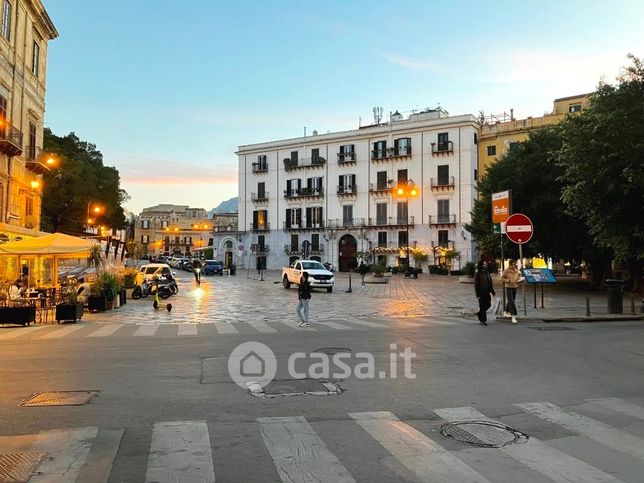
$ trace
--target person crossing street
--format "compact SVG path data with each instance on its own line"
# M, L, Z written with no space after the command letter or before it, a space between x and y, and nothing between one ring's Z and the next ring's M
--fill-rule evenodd
M302 280L298 287L298 303L296 309L296 311L301 321L298 325L300 327L307 327L310 325L309 320L309 303L311 296L311 286L308 280L309 276L308 272L303 272L302 276Z

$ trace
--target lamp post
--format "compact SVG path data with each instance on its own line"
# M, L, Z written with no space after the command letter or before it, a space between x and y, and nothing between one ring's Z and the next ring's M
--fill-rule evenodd
M87 211L86 226L88 231L90 230L90 226L95 220L91 218L90 217L90 208L93 202L90 200L87 205ZM102 209L99 205L95 205L92 211L94 212L96 216L101 213Z
M406 214L406 259L407 257L405 274L407 277L411 274L410 259L409 223L409 200L418 196L418 190L415 186L415 183L410 179L405 182L400 183L393 189L394 197L406 200L407 213Z

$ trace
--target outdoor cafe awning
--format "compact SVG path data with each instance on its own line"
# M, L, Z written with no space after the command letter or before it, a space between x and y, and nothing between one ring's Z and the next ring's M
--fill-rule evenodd
M38 237L0 245L0 255L17 255L21 256L32 255L51 255L60 258L82 258L86 257L91 246L95 244L95 241L82 239L77 237L67 235L60 233L55 233Z

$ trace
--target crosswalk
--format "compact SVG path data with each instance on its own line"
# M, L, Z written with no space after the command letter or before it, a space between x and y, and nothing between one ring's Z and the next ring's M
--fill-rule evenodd
M37 481L107 481L113 471L123 442L127 443L125 452L139 451L147 455L139 470L127 469L140 477L131 480L162 483L231 481L249 481L248 473L243 479L238 473L246 463L251 464L257 481L309 482L404 481L469 483L510 482L552 482L571 483L644 481L643 441L640 437L644 431L644 408L639 404L613 397L589 399L577 406L563 407L547 402L528 402L514 405L518 413L526 426L534 428L537 422L552 428L553 439L529 435L527 441L494 448L474 447L442 437L437 428L448 422L500 422L473 407L433 408L434 416L424 415L424 420L404 420L391 411L351 412L342 419L342 441L332 435L325 423L331 425L339 421L323 421L318 417L308 419L302 415L259 417L250 424L242 423L235 427L234 441L222 440L222 426L230 426L229 422L213 420L190 420L162 421L132 428L104 429L95 426L44 431L38 434L0 437L0 455L22 451L47 453L48 457L41 464ZM484 426L468 425L462 431L482 439L490 436ZM607 457L595 458L597 451L608 455L619 454L617 465ZM607 421L628 420L627 428L617 428ZM564 451L565 443L575 440L577 451ZM346 451L355 441L363 444ZM561 430L571 435L562 438ZM230 452L220 451L228 445ZM517 431L528 431L518 426Z
M293 318L270 321L227 322L221 321L208 322L199 324L190 322L178 323L109 324L101 325L82 323L71 325L48 325L4 328L0 329L0 342L7 340L42 339L47 340L58 339L81 338L99 339L113 337L167 337L270 334L296 332L405 329L424 327L462 326L470 322L465 320L433 320L421 323L404 320L398 320L387 322L353 318L313 321L309 327L297 327L298 321Z

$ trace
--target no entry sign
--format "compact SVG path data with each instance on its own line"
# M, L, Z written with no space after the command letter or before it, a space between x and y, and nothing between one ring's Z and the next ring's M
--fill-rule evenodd
M520 244L526 243L532 238L533 232L533 225L530 219L525 215L518 213L510 216L507 221L506 226L506 233L508 238L515 243Z

